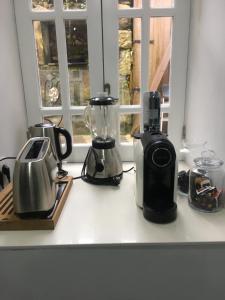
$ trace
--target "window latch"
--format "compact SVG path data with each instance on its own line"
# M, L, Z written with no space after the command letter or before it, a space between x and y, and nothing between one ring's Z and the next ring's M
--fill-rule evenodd
M105 83L104 86L104 92L107 92L108 94L109 96L111 92L111 88L109 83Z

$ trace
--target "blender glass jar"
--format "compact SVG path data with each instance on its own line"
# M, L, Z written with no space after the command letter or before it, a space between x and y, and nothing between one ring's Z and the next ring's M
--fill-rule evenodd
M90 102L85 112L86 126L90 129L93 139L98 137L103 140L110 138L117 139L118 123L118 108L117 99L109 96L102 96L98 97L90 98Z
M214 151L209 150L207 151L203 151L201 157L195 158L193 167L190 171L189 186L189 194L188 198L190 206L201 211L208 212L214 212L220 210L224 205L224 176L223 161L217 158Z

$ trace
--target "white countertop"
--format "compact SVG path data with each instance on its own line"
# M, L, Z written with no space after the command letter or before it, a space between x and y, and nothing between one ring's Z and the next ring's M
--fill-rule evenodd
M178 211L178 217L173 223L162 225L152 223L145 220L141 209L136 206L134 198L135 180L134 170L128 173L124 173L124 176L119 187L101 186L97 186L85 183L81 180L75 180L56 227L54 230L26 231L0 231L0 247L52 246L73 245L132 244L192 243L207 242L225 242L225 209L220 212L211 214L198 212L189 207L187 197L178 195L177 199ZM76 176L80 176L81 164L65 164L64 168L69 171L69 175ZM124 169L128 169L133 164L124 164Z

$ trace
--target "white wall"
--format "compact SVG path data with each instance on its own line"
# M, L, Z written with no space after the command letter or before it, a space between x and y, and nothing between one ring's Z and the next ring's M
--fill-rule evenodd
M208 140L209 148L215 149L219 157L225 160L225 0L192 0L190 37L189 52L189 66L187 90L186 116L187 140L191 143L200 143Z
M1 105L0 114L0 157L12 155L16 155L26 140L26 114L25 109L23 87L22 82L18 48L14 13L12 0L1 0L0 3L0 101ZM12 167L13 162L9 163Z

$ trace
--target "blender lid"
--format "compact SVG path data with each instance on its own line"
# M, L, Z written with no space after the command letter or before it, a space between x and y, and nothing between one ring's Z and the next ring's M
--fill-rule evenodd
M118 100L118 98L116 98L109 96L101 96L97 97L94 97L90 99L90 105L111 105L115 104Z
M214 151L212 150L201 151L201 157L198 157L194 159L194 163L199 167L217 167L222 166L224 162L216 157L216 155Z
M111 149L115 147L115 139L110 137L105 138L107 139L100 138L102 137L99 137L95 138L92 142L92 144L93 148L98 149Z

